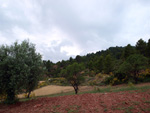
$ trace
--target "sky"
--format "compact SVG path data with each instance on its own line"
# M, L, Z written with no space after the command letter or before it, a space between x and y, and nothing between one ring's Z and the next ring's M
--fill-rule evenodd
M135 45L137 41L141 38L147 42L150 37L150 0L0 0L0 45L4 44L11 45L16 41L20 42L26 39L28 39L36 45L36 49L42 56L42 60L50 60L53 62L57 62L62 60L66 60L77 55L85 55L88 53L96 52L101 50L105 50L110 47L121 46L125 46L128 44Z

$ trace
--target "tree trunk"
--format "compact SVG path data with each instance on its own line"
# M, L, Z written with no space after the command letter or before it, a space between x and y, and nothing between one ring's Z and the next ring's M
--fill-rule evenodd
M74 87L75 93L76 95L78 92L78 86L76 85L77 86L72 86Z
M16 101L15 92L13 88L11 88L7 90L7 96L6 100L7 104L11 104L15 102Z
M138 82L138 78L136 76L135 78L135 84L139 83Z
M135 71L134 76L135 84L139 83L138 82L138 77L137 79L138 74L139 73Z
M27 96L27 98L30 98L31 91L30 90Z

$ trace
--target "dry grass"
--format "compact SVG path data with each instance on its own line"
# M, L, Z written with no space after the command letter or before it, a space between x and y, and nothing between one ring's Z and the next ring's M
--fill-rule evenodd
M55 94L63 92L75 91L74 90L72 86L59 86L53 85L49 85L35 90L32 92L35 93L35 96L42 96L46 95ZM93 88L90 87L88 86L81 86L79 87L80 91L85 91ZM19 98L23 98L24 96L24 94L22 94L18 95Z

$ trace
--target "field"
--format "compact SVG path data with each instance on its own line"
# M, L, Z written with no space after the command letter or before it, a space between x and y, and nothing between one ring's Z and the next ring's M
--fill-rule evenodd
M62 93L73 91L74 91L73 87L71 86L59 86L53 85L49 85L35 90L32 92L36 95L34 96L42 96L49 95L53 94ZM84 91L92 89L92 87L88 86L83 86L79 87L80 89L80 91ZM17 96L20 98L24 98L24 94L21 94Z
M140 85L134 86L128 87L130 86L108 86L102 88L97 87L93 88L96 90L82 92L78 95L73 95L72 96L73 92L71 93L64 92L63 95L66 95L62 97L62 93L60 93L56 95L48 95L54 97L48 97L48 96L32 99L28 101L20 101L19 103L12 105L7 105L1 104L0 107L0 113L104 113L102 112L111 113L149 113L150 111L150 84L142 84ZM69 94L70 94L72 95L68 95Z

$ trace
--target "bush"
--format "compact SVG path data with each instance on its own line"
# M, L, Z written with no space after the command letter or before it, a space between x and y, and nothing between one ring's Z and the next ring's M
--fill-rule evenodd
M29 99L30 98L34 98L35 97L35 93L31 92ZM28 95L28 93L25 93L24 96L26 99Z
M128 82L128 86L130 87L134 87L134 84L132 82Z
M138 78L140 82L150 82L150 69L145 69L147 70L142 71L139 76Z
M114 78L113 74L112 76L106 77L104 83L107 85L111 83L111 82Z
M103 74L99 73L96 75L96 78L103 78Z
M97 81L95 80L91 80L93 81L89 81L88 83L90 86L94 86L97 85Z
M65 78L61 77L57 78L49 78L48 81L49 79L49 84L58 85L60 85L64 86L69 85L67 80Z
M45 82L42 82L38 84L37 88L39 88L49 85Z
M102 90L98 87L94 87L94 91L100 92Z
M0 94L0 102L4 101L5 99L6 101L7 96L4 92L3 94Z

